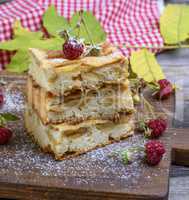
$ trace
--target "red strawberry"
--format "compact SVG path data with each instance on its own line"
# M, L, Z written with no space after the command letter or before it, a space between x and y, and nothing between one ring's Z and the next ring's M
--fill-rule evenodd
M156 94L156 96L160 99L164 99L169 97L173 92L173 87L171 83L172 82L170 82L166 79L162 79L158 81L159 89L159 90Z
M147 122L147 127L150 129L148 134L150 137L151 138L156 138L162 135L163 133L166 129L167 128L167 124L166 120L162 119L158 118L160 119L152 119Z
M0 105L1 107L4 102L4 98L2 90L0 88Z
M65 58L70 60L77 59L84 51L84 44L80 42L75 39L68 39L63 45L63 51Z
M145 146L146 160L148 164L153 166L158 164L161 160L163 156L164 152L165 154L165 149L162 143L159 141L153 140L155 141L151 141L147 142Z
M10 129L2 127L0 127L0 145L8 143L8 142L12 136L12 131Z

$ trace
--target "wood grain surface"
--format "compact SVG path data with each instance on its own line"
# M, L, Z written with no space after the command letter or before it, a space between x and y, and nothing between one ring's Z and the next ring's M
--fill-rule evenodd
M178 165L173 165L171 166L170 177L170 186L169 193L170 191L169 200L188 200L189 198L189 167L177 166ZM182 72L183 72L183 76L182 80L184 80L184 82L189 79L188 78L188 74L185 73L189 71L189 49L179 49L181 50L176 50L164 52L158 56L159 63L162 64L163 67L167 69L167 72L170 68L170 70L175 69L173 70L177 72L175 73ZM181 129L182 127L189 128L189 98L186 98L185 101L186 102L185 106L186 114L183 123L180 124ZM166 3L184 3L188 5L189 4L189 0L165 0ZM188 91L189 91L188 89L184 89Z
M188 74L188 60L187 56L188 52L187 50L178 50L176 51L169 51L159 55L158 58L159 62L163 67L166 74L169 79L178 84L179 83L183 87L182 90L184 94L184 108L185 112L183 114L183 118L181 122L175 121L173 125L174 127L172 130L173 137L176 137L177 133L182 134L183 130L182 128L186 128L189 123L187 108L188 109L187 103L188 101L187 96L188 86L187 80ZM171 169L170 174L172 178L170 180L170 195L169 199L188 200L186 197L189 195L187 188L187 184L184 188L182 180L186 183L188 179L189 175L189 171L187 167L172 166ZM21 188L17 187L15 188L14 182L10 187L8 191L12 196L8 195L2 191L0 193L2 193L3 197L21 198L24 192ZM31 199L31 194L33 198L40 194L41 189L37 188L33 189L30 182L27 186L29 191L27 199ZM47 199L52 196L47 192L49 189L49 185L48 188L43 188L42 190L44 195L39 197ZM15 75L11 79L22 84L24 83L20 76ZM61 199L62 193L59 193L57 189L56 191L57 195L56 197ZM6 187L5 181L1 185L4 191ZM90 195L96 198L101 198L89 193L89 196L86 196L88 199ZM118 196L109 196L109 198L118 198ZM178 132L175 132L175 128L177 128L180 127ZM72 198L75 193L71 190ZM49 178L45 181L49 182ZM130 196L131 197L136 199L136 197ZM151 200L157 197L151 198L150 196ZM153 192L152 188L149 189ZM30 179L32 177L26 177ZM51 188L50 191L54 191ZM120 186L120 181L119 184Z
M177 129L176 133L173 135L172 148L172 163L175 164L185 166L189 166L189 128L184 128L186 129Z
M163 53L158 55L158 60L164 69L165 72L168 78L173 81L180 83L183 88L184 98L184 116L182 121L178 123L179 122L174 122L173 126L176 128L180 127L180 133L182 134L183 130L181 129L189 127L189 119L188 112L189 114L188 100L189 100L187 95L189 90L188 89L189 83L188 85L189 78L188 80L189 64L189 50L187 49L183 49L181 50L176 50L164 52ZM171 166L170 177L170 191L169 200L188 200L189 194L189 188L188 184L189 176L189 168L173 165ZM10 193L12 193L12 198L20 198L20 196L19 191L17 194L18 188L15 189L14 183L11 188ZM16 76L12 79L16 79L22 83L22 80ZM3 194L3 197L7 197L5 198L11 197L6 194ZM35 189L35 193L39 193L39 189ZM29 191L33 190L29 186L28 185ZM3 182L2 187L6 187L4 183ZM43 193L47 196L48 196L45 192ZM31 196L28 195L29 200ZM16 195L13 195L15 191ZM45 198L47 197L42 196ZM189 140L184 140L187 141Z
M13 128L15 130L16 136L10 145L1 149L0 154L0 159L9 160L6 162L0 162L0 197L9 198L34 199L60 199L64 196L64 199L71 199L75 198L80 199L124 199L135 200L133 199L149 200L153 199L158 200L163 200L168 198L169 177L169 172L171 160L171 137L175 130L170 129L169 128L161 139L164 143L166 148L166 155L159 165L155 167L149 167L143 162L126 166L118 162L110 161L106 154L107 150L112 148L112 145L95 150L90 153L76 158L63 161L62 174L56 175L56 170L60 170L50 156L39 152L38 148L32 147L30 139L25 136L23 123L21 120L20 124L16 124ZM25 83L25 77L2 73L0 79L6 81L6 87L13 84L9 90L18 90L24 93ZM173 111L174 101L174 97L161 102L148 97L154 106L160 112L165 109L172 114ZM48 162L52 163L51 172L44 168L42 172L39 171L39 164L41 166L43 162ZM121 145L129 146L133 139L114 144L116 150L121 147ZM135 141L142 141L142 135L136 133L135 137ZM24 161L23 154L31 153L31 147L33 157L27 155ZM172 115L168 116L169 122L169 127L171 127L172 121ZM22 167L30 163L30 159L35 161L28 167L24 168ZM20 164L21 172L17 169L17 162L21 162ZM73 165L75 170L73 171L76 175L71 176ZM16 151L24 151L20 155ZM5 103L5 110L9 109ZM19 104L16 109L17 111L19 108ZM103 156L103 162L100 162ZM86 165L86 168L85 168L81 165ZM22 108L19 112L23 112ZM25 141L26 145L21 141ZM101 158L97 156L101 154ZM16 91L12 93L19 93ZM46 173L49 175L44 175Z
M159 62L163 67L167 73L168 75L170 71L174 71L174 73L172 73L173 74L168 76L174 79L175 74L174 74L176 71L176 74L182 72L183 74L183 78L182 78L184 81L188 79L188 75L184 73L188 71L189 71L189 50L187 49L181 49L183 50L178 50L163 52L163 54L158 55L158 58ZM187 167L186 167L174 165L171 166L170 175L170 179L169 200L188 200L189 198L189 168ZM186 128L189 127L189 115L187 114L189 110L189 106L185 106L185 111L186 109L184 120L180 127L182 128L182 126ZM169 3L189 3L189 0L167 0L164 2ZM64 199L66 198L61 196L60 199ZM12 190L17 190L17 187L16 189L12 188ZM14 198L18 197L19 199L19 196L14 196ZM8 197L5 194L4 197ZM36 193L38 192L37 190Z
M181 88L176 91L175 99L176 97L175 104L175 110L174 117L173 126L178 129L173 138L172 151L172 160L173 164L189 166L189 132L188 134L189 128L189 78L188 80L189 75L188 60L189 62L188 56L187 56L189 52L188 49L183 49L181 50L174 50L166 52L162 53L164 54L159 55L159 61L163 67L166 74L167 74L168 78L172 80L179 88Z
M189 49L179 49L177 50L173 50L164 52L158 55L158 60L168 77L169 78L174 81L179 85L181 85L182 91L179 91L184 101L184 105L182 102L182 108L184 109L184 113L182 109L183 115L182 120L174 120L173 127L181 129L177 132L183 134L183 129L187 129L186 132L187 141L181 137L173 141L173 148L178 150L178 146L181 143L187 143L189 140L188 134L189 122L189 100L188 96L189 88L189 78L188 80L189 74ZM189 168L187 167L175 165L176 164L183 164L182 158L182 154L189 155L182 151L182 146L181 151L177 151L175 156L173 154L173 161L174 165L171 166L170 175L170 187L169 192L170 190L169 200L189 200L189 186L188 184L183 187L183 183L186 183L189 179ZM184 164L188 166L188 159L184 159ZM175 113L177 116L182 115L179 113ZM179 112L178 106L176 110ZM189 148L189 145L184 145ZM177 160L175 158L176 155ZM178 105L178 101L177 104Z

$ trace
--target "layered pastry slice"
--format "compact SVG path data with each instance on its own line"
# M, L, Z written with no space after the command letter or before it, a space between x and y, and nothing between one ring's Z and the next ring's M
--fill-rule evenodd
M115 121L120 119L120 115L126 115L134 112L133 102L132 98L128 84L128 81L123 82L126 84L112 85L106 85L96 90L95 89L82 91L78 90L73 93L66 95L56 96L42 88L30 77L28 77L27 92L28 90L28 102L34 109L38 114L44 124L52 123L54 124L66 122L70 124L75 124L91 119L97 119L110 120Z
M76 125L71 125L67 123L56 124L58 125L52 124L44 125L40 118L35 111L31 106L27 105L25 113L25 125L28 132L34 139L39 145L43 151L53 153L56 159L60 160L65 158L69 156L77 155L88 151L101 146L112 143L114 141L118 141L129 136L133 135L134 124L132 115L122 116L120 120L116 123L110 120L88 120L83 122Z
M34 78L35 82L47 91L52 93L58 96L58 95L72 92L72 91L80 89L95 89L100 87L106 84L116 84L122 82L126 80L128 75L128 62L126 58L119 52L113 47L109 45L102 45L102 49L99 56L85 56L81 58L73 60L68 60L61 57L52 57L51 53L42 50L36 49L30 49L31 63L29 71L30 76Z
M77 155L98 147L102 146L129 136L133 134L134 124L133 115L134 111L133 102L129 86L128 73L128 63L124 56L113 47L109 45L102 45L100 55L96 56L90 56L82 55L79 59L71 60L64 59L62 55L54 56L56 52L52 52L36 49L30 49L31 60L32 62L29 68L29 74L27 84L27 103L25 113L25 122L27 131L35 140L44 151L51 152L55 155L56 159L61 159L71 155Z

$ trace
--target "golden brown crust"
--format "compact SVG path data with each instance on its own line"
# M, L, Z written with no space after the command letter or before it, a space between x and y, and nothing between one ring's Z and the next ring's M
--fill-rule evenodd
M47 56L48 59L59 58L63 58L63 51L61 50L49 50L46 52Z
M58 105L56 110L54 105L54 111L52 108L47 109L47 101L56 97L52 94L53 93L47 92L42 88L29 76L28 75L27 88L27 95L28 103L35 111L38 115L44 125L50 124L54 124L67 123L73 125L74 125L78 124L87 120L94 120L97 118L92 116L88 117L90 116L83 117L85 116L77 117L70 117L63 119L62 117L61 119L56 121L48 119L47 113L49 112L57 114L60 113L60 109ZM120 108L120 110L111 114L109 114L105 116L101 116L102 121L103 120L107 120L115 122L118 122L121 116L124 115L128 115L130 114L132 110L128 108ZM73 99L74 98L81 96L81 92L78 92L78 90L73 94L71 94L63 97L64 103ZM128 89L128 83L126 82L126 83L121 85L123 91ZM113 88L116 85L112 85Z
M94 56L82 57L78 59L72 60L70 60L64 59L62 57L61 51L47 51L36 49L30 48L29 51L32 56L35 60L42 61L37 64L39 64L41 68L42 67L46 68L46 66L50 67L50 66L56 70L57 67L58 72L63 70L64 71L70 71L69 68L72 69L76 67L79 70L84 69L85 71L87 67L101 67L105 65L110 64L117 62L121 62L126 61L126 58L114 47L110 44L109 43L105 43L101 45L101 52L99 56ZM62 61L63 62L57 62L52 59L56 58L59 59L63 59ZM43 61L47 64L46 65L42 65ZM61 69L59 68L64 67ZM63 68L66 67L66 69Z
M132 131L131 131L122 136L119 140L113 139L112 139L105 144L97 145L96 147L90 148L86 150L77 152L73 152L73 153L66 154L60 157L56 157L56 155L52 152L48 152L54 155L56 160L62 160L75 157L77 156L91 151L105 146L111 144L118 142L119 142L124 139L128 137L133 135Z
M44 147L41 147L37 140L33 135L31 130L28 130L29 127L27 127L26 119L28 118L25 118L25 126L27 130L27 132L26 133L31 136L32 140L38 145L43 152L52 154L52 156L53 154L56 160L61 160L74 157L81 154L86 153L93 150L98 148L101 147L106 146L106 145L121 141L121 140L133 135L134 133L134 127L132 127L129 131L124 134L123 133L120 137L114 138L110 137L108 142L106 144L102 144L95 146L96 147L86 149L81 151L82 150L75 152L64 153L64 155L58 156L54 153L49 144Z
M63 160L76 157L77 156L91 151L105 146L111 144L119 142L124 139L133 135L133 130L130 131L121 136L120 139L113 139L113 138L110 140L105 144L98 145L92 148L89 148L86 150L75 152L71 152L63 154L65 155L59 156L55 155L55 154L51 148L49 144L48 146L42 148L37 141L32 134L28 132L28 133L31 137L34 143L36 143L40 148L42 152L51 154L52 155L53 155L56 160L61 160L59 161Z
M59 81L63 79L66 80L72 80L67 83L65 91L62 92L65 98L65 102L69 102L73 100L68 107L68 109L75 104L75 98L81 95L74 90L90 90L95 87L97 89L110 84L113 85L122 85L124 93L128 88L129 90L127 76L128 76L127 65L127 59L114 47L108 43L104 43L99 56L82 57L74 60L68 60L63 58L60 51L56 51L50 52L34 49L29 50L33 59L33 64L30 69L29 74L42 86L40 87L33 81L31 77L28 78L28 100L30 115L33 111L37 115L26 122L36 121L36 125L26 124L28 134L32 136L34 142L41 145L41 151L54 154L55 159L60 160L73 157L112 143L117 142L133 134L133 119L130 113L126 116L128 110L122 106L123 108L116 112L111 112L114 114L105 114L110 112L103 111L100 115L104 115L106 117L95 117L97 114L92 117L69 117L73 114L66 115L68 118L55 123L46 118L50 117L52 119L62 117L63 110L65 105L59 104L58 99L51 99L53 98L60 97L59 91L56 92L60 86ZM77 146L77 142L86 137L92 132L91 136L96 138L96 134L92 135L96 129L92 129L88 131L86 127L96 125L97 128L100 125L103 131L102 132L105 138L99 138L91 144L91 141ZM117 129L114 130L113 134L108 132L117 122L125 123L124 129L120 129L120 133L117 133ZM112 77L106 76L109 72L106 67L109 67ZM74 139L74 144L67 147L67 141L71 143ZM99 143L103 143L103 140L105 144L100 144L93 147L88 147ZM82 86L81 82L86 79L86 83ZM70 151L71 148L75 152L68 152L63 154L63 152ZM79 116L76 106L76 111L74 115ZM106 72L103 79L100 74ZM38 120L38 116L40 121L40 125L38 128ZM82 107L80 116L83 116ZM86 116L91 115L92 114L87 112ZM99 73L94 77L93 73ZM110 134L105 136L106 131ZM114 73L121 76L114 76ZM96 77L93 85L93 78ZM61 133L54 136L54 133ZM62 137L72 137L66 139ZM105 67L100 70L96 68L100 68ZM103 124L109 123L108 126ZM52 92L52 93L45 91L47 90ZM60 105L62 105L62 109L61 111ZM90 93L90 96L95 96ZM108 139L109 136L109 141L105 143ZM75 96L73 98L73 91ZM124 100L125 104L128 102ZM91 70L90 74L87 73ZM111 70L115 70L112 73ZM47 113L48 111L53 113ZM36 130L33 133L32 130ZM85 105L88 106L87 102Z

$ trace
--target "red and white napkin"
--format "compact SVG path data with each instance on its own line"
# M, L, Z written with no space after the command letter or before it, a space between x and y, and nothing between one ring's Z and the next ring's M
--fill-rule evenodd
M0 5L0 41L11 39L12 33L12 25L15 19L20 19L23 25L33 31L40 29L42 16L45 10L50 4L54 4L57 9L59 14L69 19L70 19L73 13L80 10L84 10L91 11L96 17L104 28L107 34L107 40L116 45L125 43L128 46L150 46L159 47L163 46L163 39L160 34L159 27L159 20L160 12L159 12L157 0L68 0L64 1L60 0L15 0L11 2L6 4ZM10 61L11 53L4 51L0 51L0 68L2 68ZM129 56L132 49L130 48L122 48L121 51L127 56ZM157 52L157 49L151 49L155 52Z

